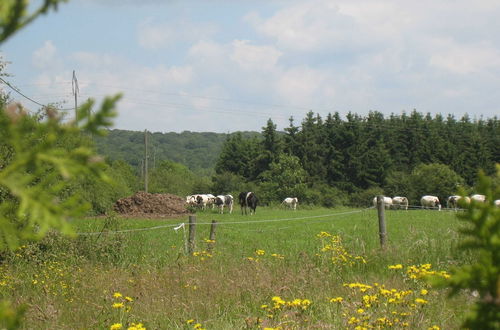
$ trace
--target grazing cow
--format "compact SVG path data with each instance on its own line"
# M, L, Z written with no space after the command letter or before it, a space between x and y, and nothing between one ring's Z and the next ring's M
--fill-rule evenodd
M494 201L494 205L497 207L500 207L500 199Z
M226 205L229 209L229 213L231 214L233 209L233 196L231 195L217 195L219 196L215 197L215 201L214 203L219 209L219 213L223 214L224 205L225 207Z
M205 194L198 194L197 196L196 194L196 199L198 207L199 207L203 210L205 210L206 206L209 201L209 197Z
M457 209L459 205L458 204L460 200L466 201L465 202L466 204L470 203L470 198L466 196L452 195L453 196L449 196L447 200L447 208L450 208Z
M393 207L396 209L403 209L408 210L408 207L409 203L407 198L406 197L396 196L392 198Z
M485 202L486 198L485 195L477 194L475 194L470 197L472 201L481 202Z
M207 206L212 206L212 209L214 209L215 205L215 199L216 197L214 195L210 194L206 194L208 200L207 201Z
M426 195L421 198L421 205L424 209L427 208L438 208L439 212L441 209L441 205L438 197L434 196Z
M451 208L456 209L458 208L458 202L461 197L462 196L455 195L451 195L453 196L449 196L447 200L447 208Z
M239 201L241 208L241 212L245 214L246 216L247 212L247 207L250 208L250 215L255 213L258 201L258 199L256 195L252 192L241 192L239 195Z
M298 198L294 197L295 198L288 197L283 200L282 204L291 209L296 210L296 207L298 203Z
M389 209L392 206L393 202L392 198L383 196L383 201L385 209ZM375 196L373 200L373 204L376 209L377 206L377 196Z
M193 206L197 205L196 195L188 195L190 196L186 196L186 204L189 206Z

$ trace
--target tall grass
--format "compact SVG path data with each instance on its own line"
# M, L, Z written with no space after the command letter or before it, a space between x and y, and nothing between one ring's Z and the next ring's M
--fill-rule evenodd
M208 211L197 213L196 244L195 255L188 256L185 252L186 231L172 229L188 219L136 219L108 218L76 219L72 222L78 235L75 239L51 235L39 243L27 245L7 258L0 268L0 296L27 307L24 328L109 328L113 323L129 324L139 322L152 329L192 328L197 323L208 329L224 329L270 327L295 328L354 328L356 324L349 324L349 317L358 317L359 298L345 283L383 284L388 288L417 291L425 288L431 291L426 305L412 310L412 315L403 317L411 328L426 328L435 325L444 328L457 328L461 322L461 312L466 308L469 297L463 295L448 301L445 291L432 290L422 281L410 280L403 270L389 270L388 265L402 264L403 267L431 263L432 269L447 270L454 265L466 263L473 257L455 248L460 238L457 230L458 222L453 212L419 211L386 211L388 238L386 249L381 250L378 239L378 222L375 210L331 209L314 208L291 211L275 208L259 208L256 216L242 216L237 208L232 215ZM352 264L332 262L330 251L322 251L326 241L316 236L322 232L340 236L342 248L349 253L348 258L363 257L366 264L355 258ZM290 303L294 299L308 299L313 303L309 306L290 306L268 311L261 305L271 305L275 295ZM218 221L214 250L208 253L211 220ZM344 297L344 303L339 305L329 301L336 296ZM133 301L112 297L117 291ZM381 304L371 317L383 312ZM402 311L409 306L401 304L395 310ZM114 303L123 303L124 307L112 308ZM151 230L127 231L155 227ZM395 328L406 326L402 322Z

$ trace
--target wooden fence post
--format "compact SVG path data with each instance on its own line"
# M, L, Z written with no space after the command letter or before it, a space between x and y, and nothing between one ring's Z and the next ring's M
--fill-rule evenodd
M384 196L378 194L377 199L378 218L379 222L379 232L380 244L383 249L385 246L387 234L386 230L385 217L385 209Z
M195 245L195 238L196 220L196 216L192 215L190 215L189 218L189 230L188 249L188 254L192 255L193 251L194 253Z
M212 224L211 224L209 240L210 240L208 247L208 249L210 252L212 251L215 244L215 232L217 224L216 220L212 220Z

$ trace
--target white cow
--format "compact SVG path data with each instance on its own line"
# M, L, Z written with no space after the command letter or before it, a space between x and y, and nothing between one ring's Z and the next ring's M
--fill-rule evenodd
M481 202L485 202L486 198L485 195L477 194L475 194L470 197L472 201Z
M497 207L500 207L500 199L494 201L494 205Z
M393 202L392 198L384 196L383 199L383 201L385 209L390 209L391 205L392 207ZM376 209L377 206L377 196L375 196L373 200L373 204Z
M214 205L216 205L219 209L219 213L223 214L224 205L225 207L226 205L229 209L229 213L231 214L233 209L233 202L234 200L232 195L219 195L215 197L215 200Z
M392 198L393 207L396 209L403 209L408 210L408 207L409 203L407 197L396 196Z
M435 208L437 207L440 212L441 208L441 205L438 197L429 195L426 195L421 198L421 206L424 208Z
M294 197L295 198L289 197L283 200L282 204L291 209L296 210L296 209L298 202L298 198Z

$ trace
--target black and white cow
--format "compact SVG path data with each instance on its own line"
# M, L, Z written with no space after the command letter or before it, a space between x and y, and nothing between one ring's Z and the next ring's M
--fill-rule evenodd
M251 216L251 213L255 214L258 201L258 199L256 195L252 192L241 192L239 195L239 201L241 208L241 212L245 214L247 214L247 206L250 210L249 212Z
M214 203L219 209L219 213L223 214L224 205L225 207L226 205L229 209L229 213L231 214L233 209L233 200L234 200L232 195L217 195L219 196L215 197L215 201Z
M296 209L298 202L298 198L294 197L288 197L283 200L282 204L291 209L296 210Z
M459 201L463 200L467 204L471 203L470 202L470 198L466 196L452 195L453 196L449 196L447 200L447 208L453 209L457 210L459 206Z

